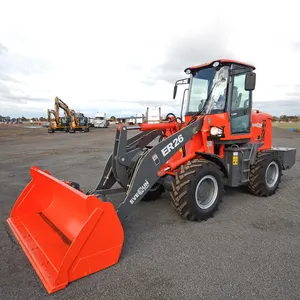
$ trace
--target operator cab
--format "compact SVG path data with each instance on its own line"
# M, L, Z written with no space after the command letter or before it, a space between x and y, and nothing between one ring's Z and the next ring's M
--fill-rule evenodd
M249 134L251 129L252 90L255 88L255 67L251 65L232 60L220 59L206 64L190 67L184 70L186 74L190 74L190 78L182 79L177 81L174 88L174 97L175 99L178 84L189 84L188 95L188 99L185 116L188 117L201 114L223 114L227 112L230 120L230 127L231 134Z

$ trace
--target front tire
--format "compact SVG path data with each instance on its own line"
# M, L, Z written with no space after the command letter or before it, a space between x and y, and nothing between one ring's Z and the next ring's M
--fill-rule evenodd
M201 221L213 217L214 213L217 211L222 199L224 187L224 179L223 174L218 166L212 162L202 159L196 159L186 163L185 165L182 165L176 176L173 186L173 190L171 193L171 202L176 211L185 219L192 221Z
M282 171L282 167L280 159L272 154L271 152L259 152L256 158L255 163L251 166L248 186L249 191L254 195L263 197L267 197L275 194L278 188L281 181Z
M154 185L152 190L149 190L146 194L142 199L141 201L144 202L148 202L156 200L165 192L165 190L164 186L160 184L155 184L157 185Z

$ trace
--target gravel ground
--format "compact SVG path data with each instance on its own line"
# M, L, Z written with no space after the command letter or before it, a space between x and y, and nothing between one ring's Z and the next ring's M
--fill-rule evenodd
M21 191L30 180L29 169L33 164L51 172L57 178L73 180L79 182L84 190L94 188L99 180L106 161L112 149L114 138L114 128L95 129L87 133L68 134L64 133L47 134L47 129L19 128L14 130L0 127L0 180L1 200L0 213L1 218L0 237L0 299L8 299L152 299L240 299L246 300L251 299L299 299L300 291L300 262L299 258L300 240L300 186L299 182L300 166L300 134L274 128L274 146L298 147L297 162L293 169L284 173L281 186L277 194L269 198L257 198L250 195L242 189L228 189L218 212L214 218L202 223L186 222L180 218L170 204L168 194L151 203L139 203L133 215L124 223L125 243L119 263L112 267L69 284L64 290L48 295L23 252L11 236L6 222L12 207ZM122 194L111 199L120 202Z

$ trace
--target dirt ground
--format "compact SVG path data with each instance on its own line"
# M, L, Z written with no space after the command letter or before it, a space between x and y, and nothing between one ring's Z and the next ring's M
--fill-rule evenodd
M199 223L183 221L171 206L167 194L153 203L140 203L136 207L134 214L124 223L125 241L120 261L117 265L69 284L64 290L48 295L23 252L11 236L6 220L18 196L30 179L29 168L34 165L47 170L57 178L78 181L84 190L94 188L99 180L106 161L112 149L115 133L114 128L92 130L88 133L62 133L48 134L46 129L0 127L0 180L1 200L0 213L1 220L0 231L0 299L8 299L144 299L227 299L256 299L299 299L300 291L300 262L299 258L300 240L300 134L294 133L274 127L274 145L298 148L296 165L291 170L284 172L281 185L276 195L268 198L258 198L250 195L241 189L228 189L218 212L213 219ZM122 194L111 200L121 200Z

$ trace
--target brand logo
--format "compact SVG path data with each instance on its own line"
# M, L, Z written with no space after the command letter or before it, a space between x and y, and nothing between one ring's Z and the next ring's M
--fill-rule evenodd
M161 152L164 157L166 156L173 150L178 146L184 141L184 139L181 133L178 137L174 138L172 142L171 142L162 149Z
M253 122L252 127L262 128L262 123L254 123Z
M135 204L134 203L140 196L142 196L149 187L150 185L148 181L146 180L148 179L146 179L142 186L138 188L136 193L134 195L129 201L131 204Z
M156 153L152 155L152 159L154 162L156 166L160 163L160 161Z

